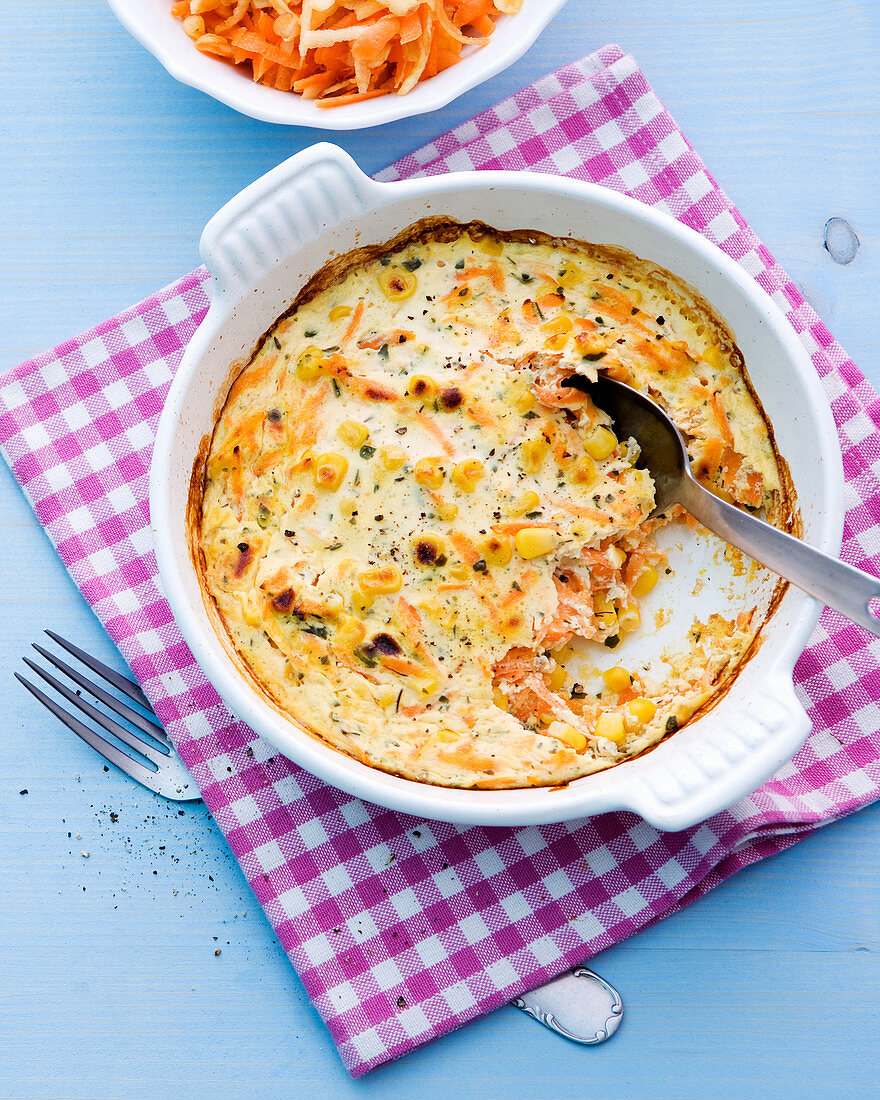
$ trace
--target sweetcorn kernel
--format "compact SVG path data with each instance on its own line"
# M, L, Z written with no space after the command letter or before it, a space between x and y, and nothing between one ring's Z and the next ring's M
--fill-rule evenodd
M479 251L490 256L498 256L502 254L504 247L504 242L496 237L486 236L478 239L473 242L475 250Z
M402 586L402 575L398 567L392 564L381 566L376 566L361 573L358 579L361 589L366 594L387 594L399 591Z
M656 569L651 566L647 566L639 575L632 588L632 594L637 597L642 597L651 591L658 584L659 576Z
M438 389L436 382L430 377L426 375L419 374L410 377L407 387L407 395L421 402L428 403L433 402L437 395Z
M363 445L369 437L369 428L363 423L355 420L347 419L338 426L336 434L351 447L359 447Z
M559 665L557 665L546 678L547 685L551 691L558 692L564 687L567 679L566 669Z
M458 513L458 507L453 503L441 500L435 502L436 515L444 522L450 522L455 519Z
M724 356L720 347L713 345L708 348L703 352L702 359L709 366L717 369L723 366L724 362Z
M529 490L524 493L509 504L507 508L507 514L513 518L517 518L537 509L540 503L540 498L536 492Z
M512 558L513 548L511 539L507 536L502 534L489 536L477 545L486 563L495 566L503 566L508 564Z
M569 724L561 721L552 721L545 732L550 736L573 748L576 752L581 753L586 749L587 743L586 736Z
M571 288L579 285L585 277L585 273L583 269L576 264L566 261L565 265L558 277L559 285L565 288Z
M607 548L604 554L615 570L619 569L624 563L626 559L626 554L618 545L612 545Z
M424 698L433 694L439 685L439 679L433 677L424 681L419 684L418 691L419 695Z
M596 358L605 355L608 349L604 337L597 333L581 333L576 337L579 350L583 356Z
M547 555L557 548L559 538L558 533L550 528L524 528L515 534L515 544L520 556L527 560Z
M620 666L615 666L603 672L602 677L606 686L613 691L619 693L631 687L632 683L632 679L628 671Z
M485 475L485 469L483 463L477 459L470 459L457 464L451 472L451 477L454 483L463 491L472 492L478 483Z
M381 448L380 455L383 465L390 470L398 469L405 464L407 457L406 452L400 448L391 446Z
M380 290L389 300L398 302L406 300L414 294L417 286L417 280L414 274L403 269L391 267L383 270L379 275L378 279Z
M656 704L652 700L642 697L630 700L625 707L640 725L645 725L653 719L657 710Z
M701 477L700 480L702 485L715 496L727 503L734 504L735 500L731 493L722 486L719 486L710 481L706 480Z
M610 456L618 445L617 436L608 428L599 424L591 433L584 442L584 447L590 457L596 460L603 460Z
M418 460L414 468L415 481L429 489L436 490L442 486L444 478L443 458L438 457L429 457Z
M595 481L597 476L595 463L591 457L584 455L573 464L568 473L569 479L574 483L587 486L592 484Z
M392 704L396 699L400 690L392 684L381 684L370 687L374 698L381 707L386 708Z
M242 607L243 617L248 626L255 628L261 628L263 624L264 608L256 605L256 600L242 597Z
M549 442L542 436L524 441L521 445L520 452L523 468L528 473L535 473L541 468L549 450Z
M411 542L412 555L416 564L423 568L431 568L438 564L443 564L441 560L445 554L445 544L443 539L438 535L428 532L412 537Z
M329 321L332 322L343 319L349 316L352 311L350 307L340 305L330 310L328 316Z
M353 610L361 614L368 612L373 605L375 598L372 593L365 593L357 589L352 592L351 601Z
M593 600L594 611L597 616L604 619L611 617L616 618L617 612L613 601L608 597L607 593L599 592L594 595Z
M545 344L548 350L555 352L560 352L564 350L569 340L568 334L562 333L550 337L546 339Z
M619 635L630 633L637 629L641 622L641 616L637 606L633 603L628 603L618 612L618 619Z
M366 627L358 618L345 615L333 636L333 644L344 649L352 649L362 641L366 633Z
M314 381L319 375L324 358L323 352L315 346L308 346L300 356L297 361L296 373L300 380L306 382Z
M343 499L339 504L339 508L340 514L347 517L351 517L357 509L357 501L351 498Z
M603 712L598 717L594 731L595 736L604 738L616 744L622 743L626 738L626 731L624 718L622 714L614 712Z
M335 453L330 453L316 457L314 468L314 481L317 488L333 492L339 488L348 470L348 462L343 456Z
M573 323L570 317L564 313L560 313L555 317L540 326L540 330L544 333L551 336L561 334L565 334L571 332L573 328Z
M524 414L532 410L537 403L535 396L530 390L526 389L514 400L514 406L517 411Z

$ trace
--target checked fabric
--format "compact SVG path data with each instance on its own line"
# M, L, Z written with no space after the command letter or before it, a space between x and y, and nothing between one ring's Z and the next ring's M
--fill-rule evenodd
M813 732L795 759L747 799L695 828L665 835L632 814L609 814L559 825L516 829L465 827L418 820L363 803L305 774L228 713L187 650L158 586L148 518L148 474L156 421L183 350L208 308L208 275L199 269L130 310L0 377L0 439L5 457L67 568L133 669L183 758L354 1077L481 1015L690 902L734 872L880 796L880 643L827 610L796 670L798 689L813 721ZM610 46L541 80L381 173L384 180L456 170L536 170L591 180L662 208L722 246L787 313L822 379L839 431L847 482L844 559L880 575L880 400L710 176L631 58Z

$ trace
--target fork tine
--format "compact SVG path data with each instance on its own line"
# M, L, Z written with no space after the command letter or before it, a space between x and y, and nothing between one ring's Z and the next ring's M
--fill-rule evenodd
M47 629L46 634L81 662L126 695L131 700L152 713L152 707L140 687L132 681L109 667L71 642L54 632Z
M168 746L169 742L164 730L135 711L125 703L119 700L38 644L32 643L35 650L64 674L107 706L118 715L124 718L137 728L154 738L161 744Z
M23 660L25 664L82 713L90 717L100 726L143 756L158 768L167 763L167 754L156 749L100 711L78 695L48 672L24 656Z
M73 732L88 744L105 759L133 778L148 786L155 782L155 773L130 757L71 715L16 671L15 677L28 691Z

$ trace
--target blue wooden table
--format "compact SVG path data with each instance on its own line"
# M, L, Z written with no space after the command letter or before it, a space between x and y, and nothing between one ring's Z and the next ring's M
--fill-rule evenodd
M872 807L729 881L694 906L594 960L593 966L622 989L628 1012L622 1031L603 1047L584 1050L558 1039L509 1007L353 1083L202 804L179 809L103 769L93 753L34 707L11 677L29 643L48 625L119 664L3 466L0 472L2 563L0 654L0 1096L130 1097L210 1090L215 1097L325 1097L863 1097L876 1094L880 1031L880 806ZM709 167L864 371L880 385L877 326L880 291L880 5L839 0L667 0L573 0L522 62L443 111L379 129L335 138L370 172L559 65L613 40L632 52ZM256 123L175 82L118 27L102 0L47 0L4 7L0 163L1 366L9 366L116 312L195 266L200 228L222 203L252 179L322 135ZM823 248L823 226L832 215L848 219L862 243L854 262L842 267Z

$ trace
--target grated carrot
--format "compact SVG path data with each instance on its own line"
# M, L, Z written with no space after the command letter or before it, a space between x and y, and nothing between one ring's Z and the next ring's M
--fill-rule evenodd
M249 64L254 81L313 100L319 108L341 106L390 94L406 95L418 84L460 61L465 47L481 47L487 43L499 17L519 12L522 0L396 0L347 0L319 5L313 0L228 0L201 14L206 32L193 42L198 51L241 65ZM181 21L192 13L187 0L174 0L169 9Z

